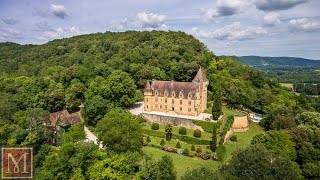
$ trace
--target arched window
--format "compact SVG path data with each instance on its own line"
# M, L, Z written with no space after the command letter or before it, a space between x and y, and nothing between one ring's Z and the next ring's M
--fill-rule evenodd
M155 90L155 96L158 96L158 90Z
M180 91L179 96L179 98L183 98L183 93L184 92Z
M174 99L175 95L175 92L173 90L172 92L172 96Z

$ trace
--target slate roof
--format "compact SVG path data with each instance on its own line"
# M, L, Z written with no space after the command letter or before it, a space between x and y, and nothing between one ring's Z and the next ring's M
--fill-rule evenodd
M185 82L165 81L153 80L151 84L151 86L149 81L148 80L143 91L148 92L152 91L152 94L155 95L155 93L158 93L158 96L172 96L173 91L176 97L178 97L180 92L182 92L184 98L188 98L189 92L193 98L195 94L199 89L199 82L204 81L208 81L205 74L201 68L200 68L192 82Z
M204 82L208 81L208 80L205 73L203 71L201 67L200 67L194 79L192 80L198 82L203 81Z

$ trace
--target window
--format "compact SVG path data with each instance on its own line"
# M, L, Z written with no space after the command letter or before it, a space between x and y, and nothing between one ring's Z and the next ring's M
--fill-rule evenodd
M148 110L148 105L146 106L147 108Z
M174 104L174 99L172 99L172 104Z
M164 95L164 96L168 96L169 92L168 94L168 90L165 90Z
M155 106L156 110L158 108L158 104L156 104Z
M179 98L183 98L183 93L181 91L179 94Z
M167 98L165 98L165 103L167 103Z
M165 110L167 110L167 105L165 105Z
M156 90L155 93L156 97L158 94L158 90Z
M191 112L191 108L189 106L188 111L189 112Z
M180 111L182 111L182 107L180 107Z
M162 109L162 105L160 105L160 109Z
M182 100L180 100L180 105L182 105Z
M191 101L189 99L188 104L191 105Z
M155 98L155 102L158 102L158 98L156 96Z
M147 103L148 102L148 98L146 98Z
M173 91L172 93L172 97L174 98L175 97L175 93Z
M191 93L188 93L188 98L191 98L192 97Z

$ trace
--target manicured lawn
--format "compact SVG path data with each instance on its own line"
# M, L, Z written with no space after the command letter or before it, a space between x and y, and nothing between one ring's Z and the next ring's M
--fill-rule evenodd
M189 169L193 169L198 168L202 166L205 166L211 169L216 170L217 170L219 165L220 165L220 162L211 160L204 160L196 157L190 158L192 157L188 157L174 153L169 153L159 149L145 146L143 149L142 149L145 154L150 155L155 159L157 160L166 155L170 156L172 158L175 169L177 172L177 176L179 180L182 174L183 175L186 170Z
M250 145L251 139L256 135L262 133L264 133L264 131L258 124L252 123L251 123L249 127L249 130L245 132L234 133L237 137L238 141L236 142L229 141L225 143L226 151L226 158L224 159L224 163L225 162L231 159L232 155L232 153L238 149L244 148Z
M171 141L167 141L165 140L167 139L163 138L165 142L165 146L169 146L175 148L178 141L179 140L173 139L169 140ZM160 144L162 138L157 137L149 136L151 141L151 144L157 145L161 145ZM192 144L189 144L182 141L180 141L181 149L186 149L186 148L190 150L191 150L191 148ZM211 152L209 148L209 146L200 145L203 149L204 154L207 151ZM195 145L195 149L196 148L199 146ZM208 147L205 149L203 148Z
M200 139L211 140L212 136L211 133L201 132L201 136ZM195 137L193 135L194 130L192 129L188 129L187 127L187 133L186 135L191 137ZM172 133L175 134L179 134L179 127L173 126L173 130ZM160 125L160 126L159 130L155 130L153 131L158 131L165 132L165 125ZM146 125L142 127L145 129L147 129L151 130L151 125L149 124L144 124Z

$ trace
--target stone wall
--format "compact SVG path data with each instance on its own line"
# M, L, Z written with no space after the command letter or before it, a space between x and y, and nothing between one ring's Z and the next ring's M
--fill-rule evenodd
M141 113L141 114L148 122L153 123L153 122L158 123L163 125L168 124L170 124L174 126L180 126L192 129L198 129L202 131L203 131L202 127L195 125L192 121L192 119L189 119L177 117L167 116L154 114L148 113Z

